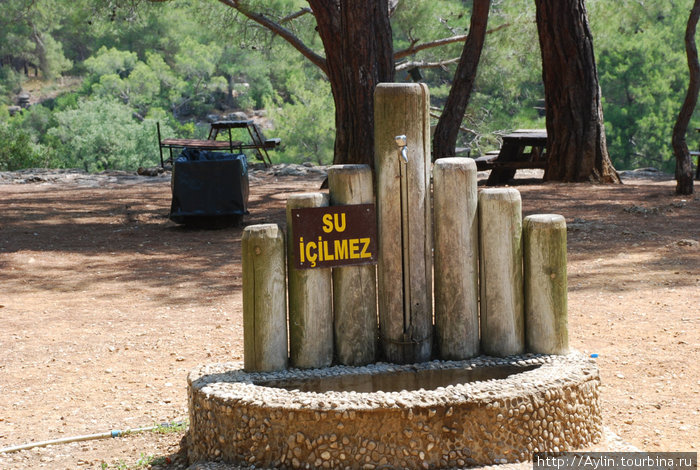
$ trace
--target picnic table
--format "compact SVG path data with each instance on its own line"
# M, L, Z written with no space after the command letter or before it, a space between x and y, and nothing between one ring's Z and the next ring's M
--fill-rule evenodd
M481 171L492 170L486 185L498 185L507 183L515 174L518 169L526 169L530 168L545 169L547 165L547 157L546 153L547 135L546 129L519 129L502 136L502 145L499 151L489 152L484 156L476 158L477 169Z
M691 165L692 163L692 157L696 157L697 160L695 180L700 180L700 150L696 151L689 151L689 152L691 159ZM696 127L696 131L700 133L700 127Z
M157 123L157 129L161 166L164 167L165 163L173 163L173 149L183 149L188 148L215 151L228 151L233 154L236 149L240 154L245 149L255 149L258 159L263 161L266 167L271 166L271 161L267 151L276 148L280 143L280 138L266 139L261 130L252 120L231 120L212 122L207 139L190 139L170 138L162 139L159 123ZM247 143L233 139L232 129L246 129L251 141ZM220 131L227 131L228 140L217 140ZM164 147L169 150L169 158L164 159L163 152Z

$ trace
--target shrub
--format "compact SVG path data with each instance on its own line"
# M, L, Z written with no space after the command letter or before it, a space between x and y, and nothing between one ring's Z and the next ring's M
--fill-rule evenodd
M133 170L140 166L156 165L158 159L158 149L156 141L155 122L149 119L139 122L133 117L134 111L131 107L114 100L99 98L80 100L76 108L62 111L56 113L57 126L48 131L49 136L53 138L57 152L61 159L61 167L79 167L87 171L100 171L110 169ZM165 125L164 133L173 132Z
M48 160L42 151L42 148L33 143L31 136L28 132L20 128L13 121L0 121L0 170L5 171L13 171L27 168L47 166Z
M285 102L278 96L273 100L268 100L266 104L269 114L275 125L275 136L282 138L283 147L276 155L275 161L295 163L313 162L319 164L331 164L333 160L335 129L334 105L329 87L321 81L317 81L309 86L317 85L315 90L307 89L302 83L297 83L295 88L290 85L289 89L295 89L289 101Z

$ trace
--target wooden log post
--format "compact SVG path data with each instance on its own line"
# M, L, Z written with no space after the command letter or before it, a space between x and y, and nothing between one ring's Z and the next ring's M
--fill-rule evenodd
M290 359L291 366L301 368L318 368L330 366L333 359L333 328L331 268L297 269L293 246L292 219L292 209L328 206L328 195L321 193L305 193L292 195L288 198L286 207L287 233L289 311Z
M377 322L376 291L376 266L372 265L333 267L333 303L336 358L340 364L355 366L365 365L376 361L378 327ZM372 171L368 165L333 165L328 170L330 205L365 204L374 203L373 180Z
M547 354L568 354L567 282L567 253L566 244L567 234L565 218L560 215L550 214L540 214L526 217L523 222L524 282L526 347L528 352Z
M434 231L435 322L436 338L440 359L449 360L461 360L476 356L479 352L478 271L478 260L477 169L474 160L462 158L443 158L436 161L433 169Z
M244 230L241 238L242 250L244 341L244 367L246 371L272 371L286 369L288 360L287 345L286 281L285 270L285 245L282 230L275 224L248 225Z
M377 187L377 209L379 248L377 276L380 333L384 357L387 361L399 363L423 362L430 359L432 344L432 223L429 185L431 168L430 151L429 92L425 84L381 83L375 90L375 164ZM406 135L405 161L396 139L400 135Z
M523 353L525 344L522 260L522 228L521 199L518 191L510 188L483 189L479 195L480 279L481 345L484 353L496 356L506 356Z

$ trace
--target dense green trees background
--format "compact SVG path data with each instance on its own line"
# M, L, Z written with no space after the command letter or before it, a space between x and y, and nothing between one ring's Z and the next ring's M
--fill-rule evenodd
M266 133L282 138L283 148L270 155L277 161L328 163L332 162L334 109L329 86L322 73L282 40L245 21L232 10L214 1L176 0L163 3L142 2L135 8L110 9L109 2L50 0L4 0L0 17L0 171L32 167L76 167L91 171L156 165L158 157L154 122L160 121L164 136L202 136L212 115L225 116L235 111L262 110L274 129ZM610 155L617 169L652 166L673 172L671 132L688 84L683 35L691 0L655 2L587 0L598 65ZM527 0L494 1L479 73L458 145L471 146L473 154L499 148L499 133L516 128L544 128L543 89L533 1ZM471 2L460 0L401 0L392 16L395 50L447 36L466 33ZM448 92L455 65L422 68L423 80L429 84L436 116ZM434 63L460 56L462 44L457 43L420 52L402 61ZM283 23L319 51L323 50L310 13ZM264 1L267 14L278 19L307 5L300 0ZM40 102L11 117L8 110L22 90L30 90ZM410 79L400 62L396 80ZM688 137L691 144L700 140L694 133Z

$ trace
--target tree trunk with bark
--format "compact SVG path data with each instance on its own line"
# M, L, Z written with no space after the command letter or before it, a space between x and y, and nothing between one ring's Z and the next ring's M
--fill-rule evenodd
M595 60L591 32L588 23L584 0L535 0L538 31L542 57L547 129L548 136L547 151L549 155L545 179L558 181L573 182L586 181L608 183L619 183L620 179L611 163L606 144L600 89Z
M46 52L46 48L41 34L36 27L32 25L33 30L32 35L32 40L35 45L35 53L39 61L39 68L42 72L43 76L45 79L51 75L51 72ZM25 73L28 77L28 72L25 65ZM35 76L39 76L36 72L36 65L35 68Z
M334 155L334 164L373 164L374 140L374 89L380 82L392 82L394 78L392 35L387 0L308 0L316 18L319 34L323 42L326 55L326 72L330 82L335 104L336 137Z
M700 0L695 0L688 21L685 36L685 45L689 71L689 81L688 90L673 131L672 145L676 159L676 166L675 175L677 183L676 194L687 195L694 193L692 163L685 137L690 119L696 106L700 87L700 66L695 39L696 28L700 15Z
M436 127L433 142L433 159L455 157L455 149L458 133L473 87L486 34L490 0L474 0L470 28L458 65L448 97Z

